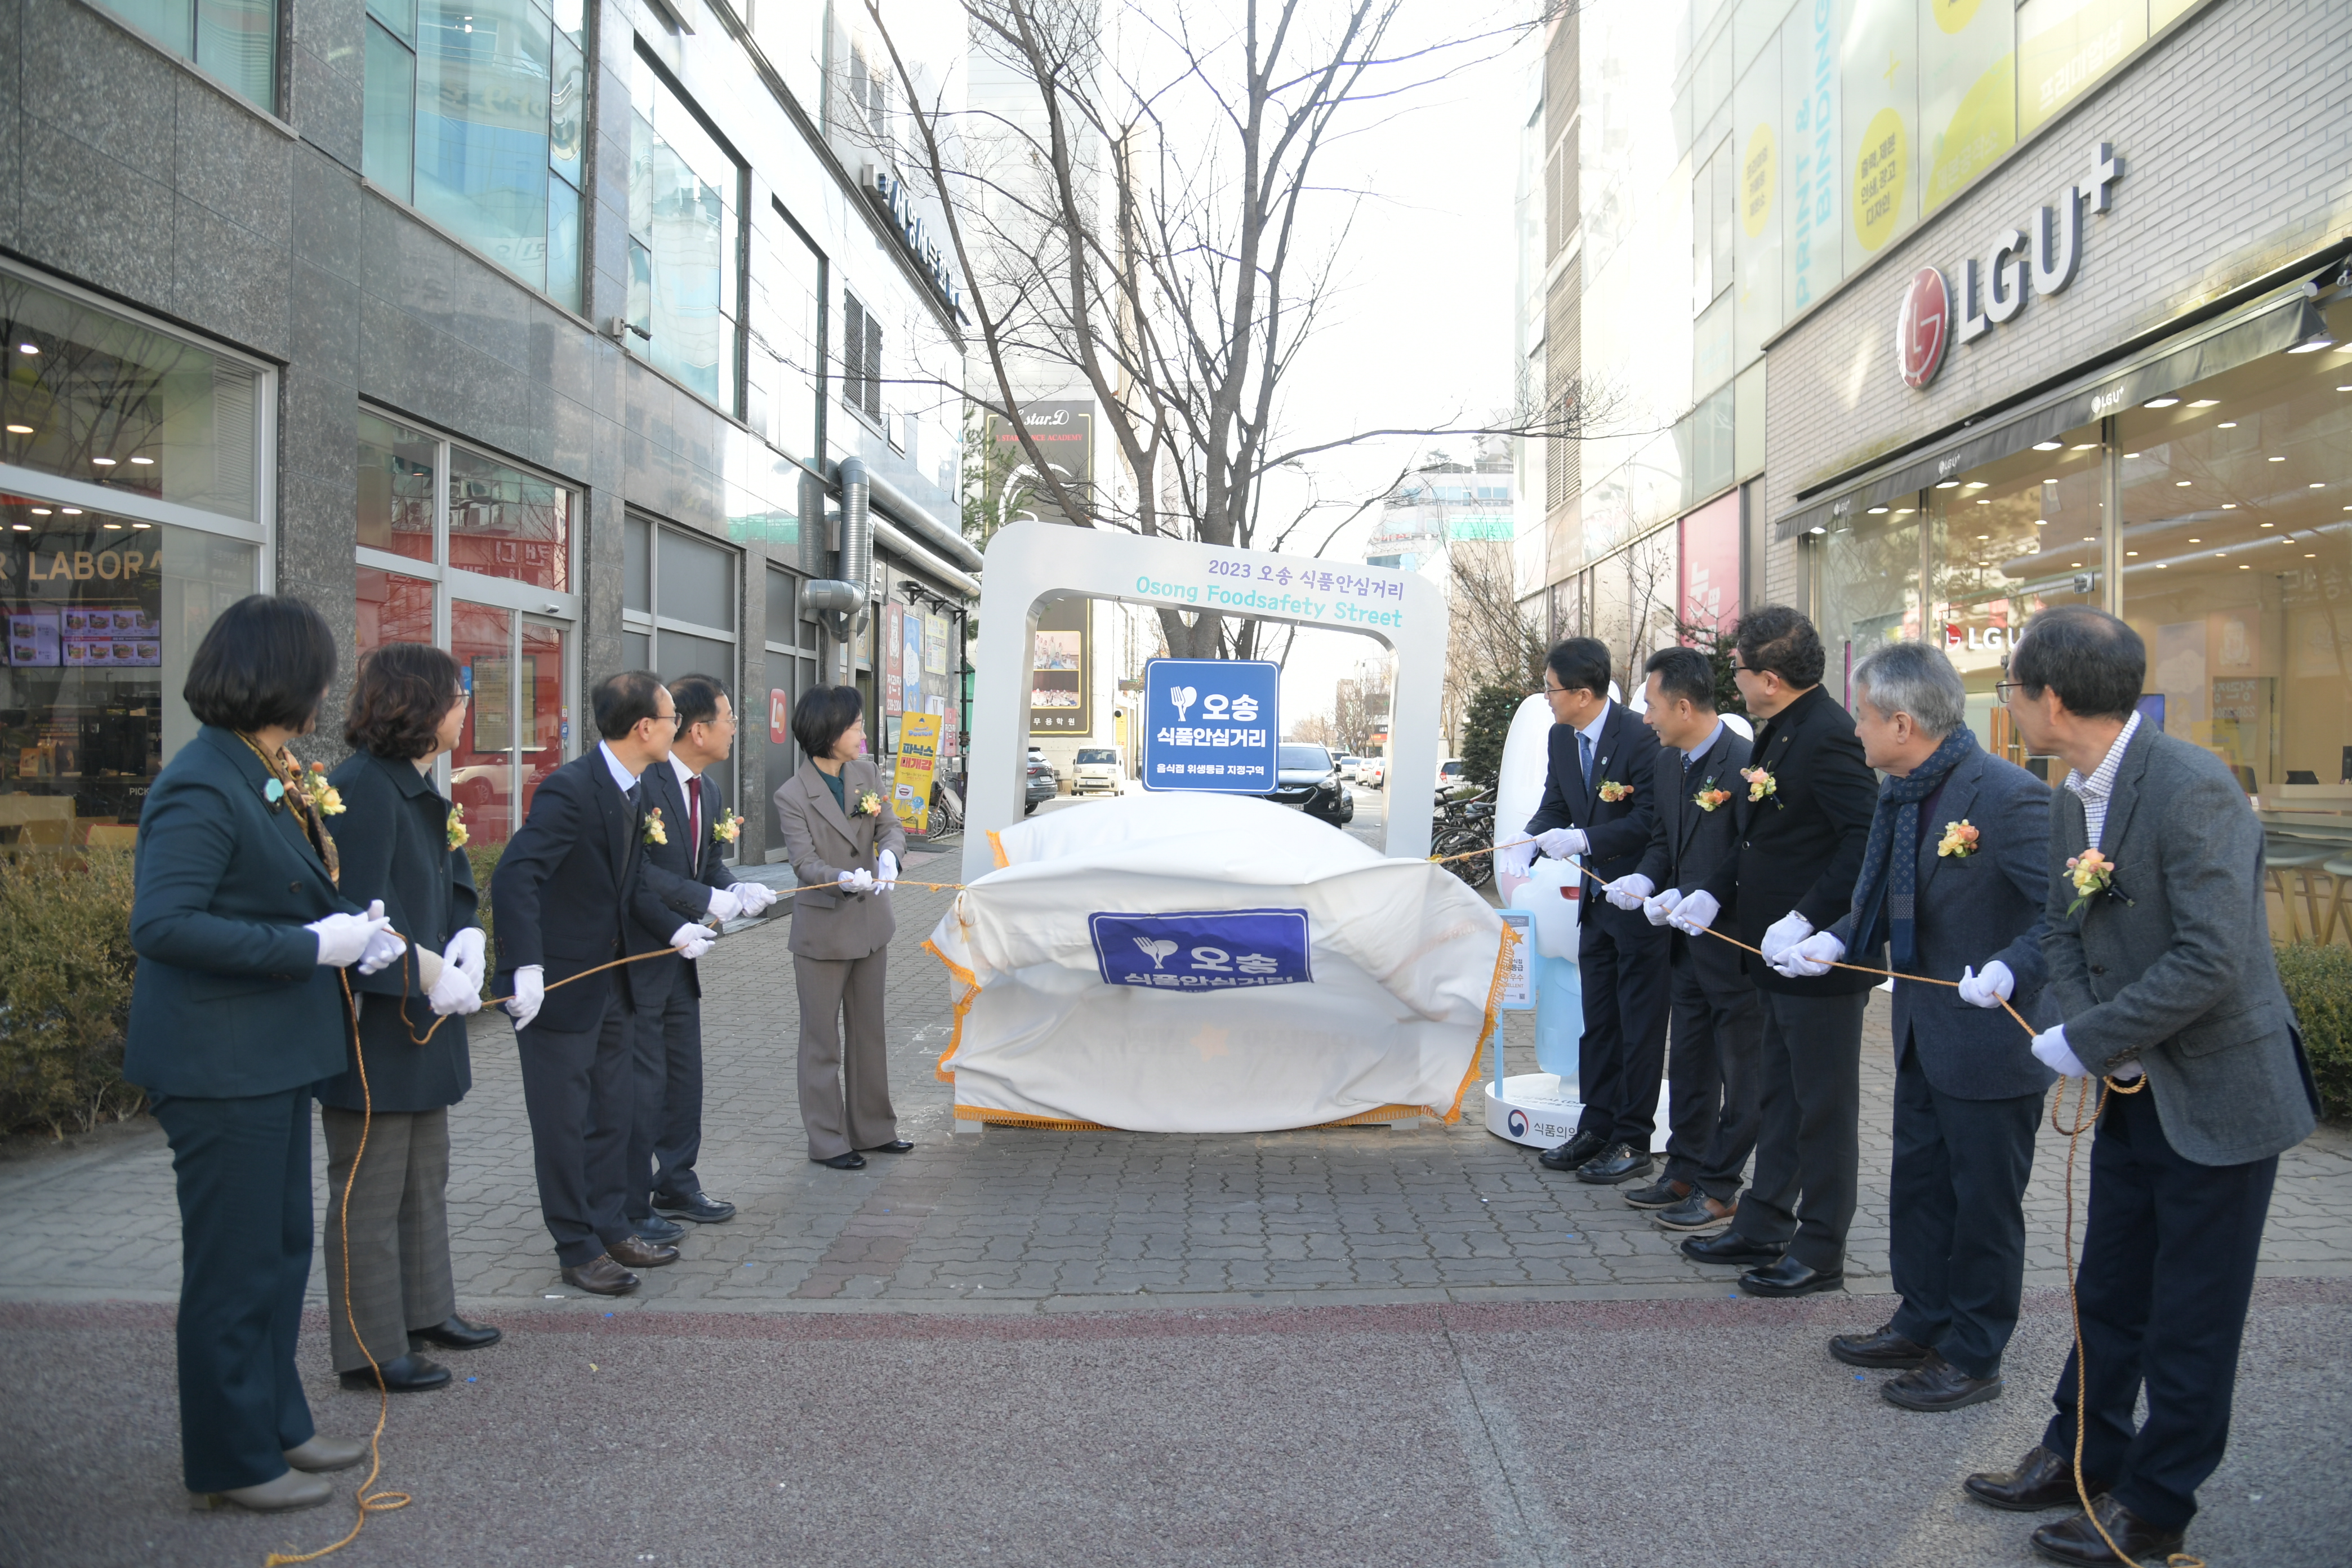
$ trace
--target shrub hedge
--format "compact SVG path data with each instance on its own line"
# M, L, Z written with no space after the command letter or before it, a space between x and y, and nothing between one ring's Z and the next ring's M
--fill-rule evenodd
M144 1093L121 1079L121 1061L135 964L128 931L134 887L130 849L88 849L79 859L32 852L0 861L0 1132L44 1128L54 1136L88 1131L104 1120L128 1118L144 1108Z
M2335 1121L2352 1118L2352 948L2301 942L2278 949L2279 973L2304 1031L2305 1048L2321 1098L2323 1115Z

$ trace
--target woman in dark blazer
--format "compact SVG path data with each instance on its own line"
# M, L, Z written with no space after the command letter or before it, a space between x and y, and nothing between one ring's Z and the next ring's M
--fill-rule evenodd
M336 887L336 852L315 799L325 779L298 768L286 743L310 731L336 667L335 641L322 616L300 600L252 595L220 614L194 653L183 696L203 727L158 775L144 804L136 843L131 940L139 959L125 1044L124 1077L145 1089L171 1146L182 1218L183 1283L176 1328L184 1484L208 1500L272 1510L324 1503L331 1490L315 1473L355 1465L368 1451L364 1441L317 1436L293 1357L311 1255L310 1104L314 1086L346 1067L352 1035L338 969L380 970L401 952L380 909L362 917Z
M795 896L791 940L800 1005L799 1099L812 1161L845 1171L864 1167L863 1152L906 1152L914 1144L898 1137L887 1081L883 1004L887 947L896 928L887 896L896 879L906 838L875 765L866 760L861 697L854 687L814 688L803 696L791 723L795 739L809 759L773 795L787 851L803 890Z
M461 814L433 787L430 764L461 740L468 705L454 659L437 647L400 641L374 648L361 660L343 735L355 752L329 776L346 809L331 818L346 898L382 900L388 918L411 946L400 963L352 983L361 1003L358 1062L318 1091L331 1173L325 1232L332 1363L347 1388L404 1392L445 1386L452 1374L423 1353L426 1345L466 1351L496 1342L500 1331L470 1323L457 1314L447 1237L448 1110L471 1087L466 1015L479 1010L485 948ZM346 1235L342 1196L360 1150L365 1122L365 1156L350 1188Z

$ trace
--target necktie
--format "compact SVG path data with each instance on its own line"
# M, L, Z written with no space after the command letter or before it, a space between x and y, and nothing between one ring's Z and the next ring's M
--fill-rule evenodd
M1592 790L1594 768L1592 743L1589 734L1580 731L1578 737L1580 747L1581 772L1588 795Z
M688 781L689 827L692 847L689 857L690 869L698 873L698 864L703 837L702 826L702 798L703 780L698 775Z

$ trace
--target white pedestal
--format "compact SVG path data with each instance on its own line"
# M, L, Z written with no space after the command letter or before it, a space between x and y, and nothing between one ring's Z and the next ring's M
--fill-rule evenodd
M1549 1149L1573 1138L1583 1108L1573 1080L1540 1072L1505 1078L1499 1096L1492 1079L1483 1085L1488 1132L1523 1146ZM1664 1152L1668 1134L1668 1096L1663 1085L1650 1147L1654 1154Z

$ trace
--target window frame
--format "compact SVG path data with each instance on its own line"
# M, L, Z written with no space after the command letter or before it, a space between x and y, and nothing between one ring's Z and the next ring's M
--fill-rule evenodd
M745 552L731 542L697 530L667 522L652 513L632 508L625 514L625 532L630 526L641 524L648 529L646 594L648 609L640 610L623 605L620 629L624 635L647 637L647 657L641 668L660 671L660 634L666 631L707 641L727 643L732 649L730 670L702 672L719 675L738 710L739 731L744 721L740 712L743 690L745 591L749 562ZM722 552L728 560L737 625L732 629L715 626L661 613L660 542L665 531ZM730 797L739 797L741 761L740 745L725 762Z

